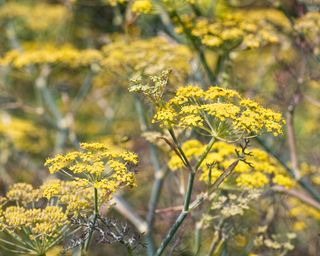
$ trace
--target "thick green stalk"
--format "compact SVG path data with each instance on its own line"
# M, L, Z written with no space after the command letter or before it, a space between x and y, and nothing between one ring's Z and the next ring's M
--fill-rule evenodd
M168 245L181 225L182 224L189 213L189 209L191 198L196 171L198 170L205 159L207 155L210 151L215 141L215 140L214 136L212 138L207 146L205 151L202 155L195 168L193 169L190 164L190 170L188 180L187 190L185 196L183 209L182 211L171 228L162 242L155 255L160 256ZM177 148L179 144L175 136L173 139L175 141ZM181 151L183 152L183 151L179 145Z
M129 247L127 247L128 256L133 256L133 249L132 249Z
M157 251L155 255L162 255L162 254L167 246L168 245L175 234L176 232L179 228L188 214L188 212L184 211L182 211L171 228L163 241ZM188 175L192 175L191 173Z
M98 191L95 187L94 190L94 214L93 219L92 226L90 230L88 238L85 245L85 251L87 252L89 248L93 235L94 229L97 219L99 215L98 202Z

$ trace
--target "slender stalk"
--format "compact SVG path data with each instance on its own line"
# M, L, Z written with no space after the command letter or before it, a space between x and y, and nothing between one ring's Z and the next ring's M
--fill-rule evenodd
M152 0L152 2L157 6L158 14L159 12L159 17L164 27L164 31L172 38L176 41L180 43L181 43L181 39L176 33L169 16L165 9L162 5L159 0Z
M315 200L312 198L311 198L306 194L298 190L292 189L287 189L280 186L276 186L272 187L273 192L274 191L286 194L294 197L300 200L302 203L310 205L310 206L315 208L318 210L320 210L320 203Z
M76 112L79 108L82 103L85 99L89 92L92 86L92 80L94 76L94 72L90 69L87 74L77 94L72 103L72 104L71 108L72 112Z
M17 244L12 243L4 239L1 239L0 237L0 242L7 244L11 246L16 247L20 249L24 250L28 252L31 252L34 251L26 247L21 246Z
M195 171L197 171L200 167L203 162L210 151L215 141L215 139L216 138L212 137L209 143L206 148L206 149L202 155L201 155L200 159L197 164L195 168Z
M184 220L187 216L188 212L186 211L182 211L171 228L167 234L165 238L158 249L155 255L162 255L162 254L167 246L170 242L174 235L181 225ZM190 175L192 175L191 172Z
M133 256L133 250L129 247L127 247L128 256Z
M95 187L94 189L94 213L92 225L91 227L87 241L86 240L85 251L87 252L89 248L93 235L94 230L97 219L99 215L98 202L98 191Z
M289 110L287 114L286 120L287 122L287 131L288 141L290 156L291 163L294 177L297 179L299 179L300 175L297 170L298 170L298 166L297 153L295 140L294 127L294 109L293 105L291 108L289 105Z
M222 232L222 228L224 224L224 220L221 220L218 225L218 231L217 229L214 235L214 238L212 240L209 251L208 256L214 256L217 251L217 246L219 242L220 241L221 241Z
M195 232L195 239L194 252L194 256L197 256L199 254L201 246L201 242L202 234L201 235L202 227L202 223L201 221L196 223Z
M229 53L230 52L224 52L221 54L219 54L217 59L216 66L214 72L215 78L216 76L216 81L214 82L219 82L219 74L223 71L224 67L224 65L227 59L228 59Z
M223 251L226 248L222 247L225 245L225 240L226 239L222 238L218 241L214 241L212 242L217 242L219 243L215 243L211 244L212 248L211 246L210 251L208 255L208 256L221 255L225 255Z
M192 46L197 52L199 56L200 61L207 75L208 79L210 83L214 83L216 82L216 78L211 69L206 59L204 52L195 40L188 28L187 29L176 10L174 10L171 15L177 18L177 20L182 27L184 31L185 34L189 40Z
M181 157L185 165L189 170L189 171L193 172L193 168L190 163L182 149L180 144L175 134L173 129L169 129L169 132L177 148L179 153L180 153L180 157Z
M43 105L45 104L47 108L53 117L52 120L56 126L58 131L57 134L56 140L55 151L58 152L63 148L66 140L67 139L68 129L66 126L65 121L60 111L55 102L55 100L52 95L47 86L48 80L49 75L51 71L49 66L47 65L43 65L41 69L39 77L36 79L35 84L35 88L41 97L41 102Z
M189 209L192 210L198 207L201 203L210 198L210 197L216 189L218 189L221 184L233 171L238 164L239 163L239 159L238 159L231 164L228 167L216 180L212 185L208 191L200 196L191 203Z
M212 137L212 138L207 146L205 151L202 155L195 168L193 169L189 162L190 168L191 168L189 173L187 189L185 196L183 209L173 225L168 232L166 236L162 242L155 255L159 256L163 253L165 249L168 245L177 231L180 227L189 213L189 209L191 198L193 187L196 171L197 171L210 151L215 141L215 137ZM180 149L184 156L184 153L177 140L176 137L172 137L178 147L180 147Z
M6 28L6 32L5 30L7 36L9 40L9 42L12 48L21 51L22 49L17 37L15 30L11 22L9 23L8 24Z

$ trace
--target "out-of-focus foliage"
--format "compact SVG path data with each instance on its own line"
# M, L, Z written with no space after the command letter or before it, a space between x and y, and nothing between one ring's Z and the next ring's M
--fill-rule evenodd
M320 157L319 153L320 105L320 3L315 0L267 0L63 0L10 0L0 2L0 188L0 256L15 254L57 255L64 250L80 247L92 255L153 255L177 220L177 210L187 214L162 255L317 255L320 214ZM194 172L193 189L188 200L187 177ZM45 163L54 177L48 179ZM181 206L190 199L190 209ZM108 215L122 220L113 221Z

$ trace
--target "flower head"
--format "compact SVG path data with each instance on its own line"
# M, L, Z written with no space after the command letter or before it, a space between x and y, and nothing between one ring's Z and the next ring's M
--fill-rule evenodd
M171 127L192 128L224 140L235 140L258 135L267 132L271 132L276 136L282 133L282 125L284 122L281 114L269 109L263 107L256 102L251 100L242 98L236 91L217 87L211 87L206 91L196 86L190 85L178 89L173 97L165 104L159 106L153 120L154 123L159 123L160 126L166 128Z
M73 177L74 182L79 186L84 187L93 186L93 187L105 190L105 194L111 195L118 189L125 186L135 186L135 178L133 170L134 166L136 166L138 162L138 157L134 153L122 150L110 150L108 145L100 143L81 143L80 146L83 151L76 151L65 154L60 154L47 160L45 164L49 169L50 173L60 172L69 176ZM47 192L51 195L53 189L52 184Z

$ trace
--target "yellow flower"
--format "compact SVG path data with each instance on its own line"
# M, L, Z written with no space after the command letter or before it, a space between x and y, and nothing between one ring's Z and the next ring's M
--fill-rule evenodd
M239 162L235 168L233 174L225 182L225 184L234 185L247 188L262 188L268 185L274 184L290 188L296 185L296 184L292 178L288 176L285 169L272 157L268 155L268 153L257 148L249 148L249 150L252 154L246 157L247 161L252 164L252 167L243 162ZM199 180L212 184L223 172L232 163L236 160L236 156L235 151L241 149L233 145L218 140L212 147L200 167L202 172L199 178ZM185 142L181 146L183 151L190 162L197 162L207 146L197 140L193 139ZM175 152L172 152L169 160L168 165L171 170L175 171L184 167L182 160L177 156ZM212 180L208 180L210 176Z
M292 180L292 179L281 174L276 174L272 181L274 182L274 183L287 188L292 188L295 184L294 180Z
M47 141L48 133L43 128L29 120L25 120L20 118L13 117L5 114L0 114L0 134L5 136L9 141L13 143L13 144L17 150L35 154L38 154L44 151L48 146L48 139Z
M0 6L0 18L9 18L18 20L22 23L23 27L37 32L42 32L52 30L53 26L57 27L58 26L63 24L63 22L68 15L67 10L64 5L52 4L48 4L44 2L40 2L36 4L27 4L19 2L9 2ZM45 13L47 15L42 15ZM32 15L29 14L32 13Z
M286 27L288 25L284 16L279 12L275 12L272 10L263 10L263 12L256 10L251 12L246 10L246 13L239 11L225 15L218 16L213 20L208 20L202 17L200 18L189 18L187 19L181 18L184 26L191 30L192 35L196 37L206 46L215 48L219 47L230 50L237 48L244 49L261 47L270 44L274 44L279 42L279 35L270 23L270 21L277 24L282 27ZM182 34L181 24L178 23L177 31ZM259 15L255 15L255 13L259 13Z
M23 183L16 183L9 187L9 189L6 195L7 199L11 201L16 201L21 203L25 205L29 203L34 202L40 199L41 195L40 191L38 189L34 189L32 185L31 184Z
M195 157L196 157L200 156L203 152L205 147L204 146L200 141L196 140L189 140L182 144L182 149L189 160L191 160ZM169 168L174 171L179 169L183 167L184 165L181 159L173 152L170 159L168 163Z
M135 1L132 5L132 12L140 14L147 14L151 13L152 9L152 2L149 0L135 0Z
M157 74L164 70L172 70L170 80L175 84L179 84L188 76L190 69L190 65L189 64L193 57L191 52L186 45L174 44L163 37L156 37L145 39L141 39L124 37L114 36L112 42L102 47L102 53L104 57L101 63L103 71L99 73L93 82L96 86L101 87L107 84L116 84L127 88L127 80L134 78L133 75L138 74L150 76Z
M42 196L48 199L49 200L53 197L59 194L60 190L61 190L60 187L61 185L59 180L51 180L41 186L40 190L42 191Z
M236 180L237 185L241 187L254 188L259 188L263 187L269 183L269 181L266 175L258 172L257 173L249 174L241 174Z
M0 65L11 65L14 67L19 69L29 65L50 64L55 64L67 66L72 68L76 68L86 66L90 66L91 64L98 63L102 60L102 56L100 52L94 49L90 49L80 50L68 45L57 46L50 44L43 45L32 45L28 47L28 44L22 53L15 50L10 51L6 53L5 57L0 58Z
M135 176L132 169L138 162L138 158L136 154L122 150L109 150L109 145L100 143L81 143L80 146L83 151L76 151L61 155L57 155L53 158L47 159L45 165L48 166L50 173L62 172L63 174L67 174L72 176L74 180L74 184L77 184L82 187L86 187L89 185L96 188L104 188L109 190L103 192L108 195L125 186L135 186ZM46 194L52 194L54 189L50 186L50 192ZM81 178L76 175L82 175L82 178ZM105 185L110 182L109 186ZM98 185L100 184L104 184L104 186Z
M303 221L297 221L295 222L294 222L293 226L293 230L298 231L304 230L306 227L306 223Z
M217 87L210 87L205 91L196 86L188 85L188 86L177 89L175 94L166 104L159 106L152 122L157 123L164 128L176 127L187 128L194 128L215 137L227 140L235 140L258 135L262 133L271 132L276 136L282 133L282 125L284 121L281 114L263 107L256 102L248 99L243 99L236 91Z

